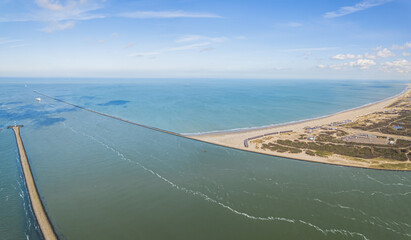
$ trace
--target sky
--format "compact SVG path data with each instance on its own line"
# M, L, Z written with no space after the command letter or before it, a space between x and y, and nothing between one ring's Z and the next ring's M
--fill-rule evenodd
M383 80L411 80L411 0L218 0L0 0L0 77L56 77L161 78L242 78L285 79L360 79Z

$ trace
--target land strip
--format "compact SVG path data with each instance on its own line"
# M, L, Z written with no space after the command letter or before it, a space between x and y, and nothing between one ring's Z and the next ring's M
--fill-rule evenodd
M35 217L39 226L44 239L49 240L57 240L58 238L49 220L42 203L36 186L26 154L22 140L20 134L20 129L21 125L16 126L10 126L15 134L20 160L21 165L25 181L25 183L29 197L32 210L33 210Z
M409 83L406 89L400 94L391 98L372 104L320 118L277 126L233 132L224 132L189 136L195 139L244 150L271 155L308 161L347 166L392 170L411 170L411 130L411 92Z
M407 151L400 153L405 156L408 160L404 162L385 158L386 152L383 151L389 147L383 146L375 150L373 145L369 150L365 145L357 146L353 146L355 151L359 152L361 156L348 156L322 150L325 147L321 146L319 150L313 151L304 144L299 147L287 146L287 142L283 142L277 146L273 146L274 143L269 141L276 141L304 139L304 143L310 141L314 141L315 137L308 136L304 136L308 125L312 126L313 132L319 136L324 132L314 132L319 129L323 131L333 130L331 138L339 135L339 131L343 131L345 125L358 121L365 117L369 121L369 115L384 111L384 116L392 113L385 113L387 108L398 108L406 111L407 115L411 110L409 103L411 97L410 84L406 88L402 93L388 99L361 107L345 111L325 117L288 124L242 131L213 133L212 134L192 135L185 135L137 123L76 105L60 99L35 91L38 94L80 109L142 127L161 132L198 141L244 151L299 160L344 166L388 170L411 171L410 152L411 148L410 144L411 136L401 136L394 134L396 136L395 143L400 142L400 148L390 150L399 151ZM373 156L366 156L369 158L362 158L364 150L373 152ZM326 147L330 147L331 142L323 141L318 143L318 145L326 145ZM392 134L378 133L373 133L377 135L385 134L387 141L391 139ZM349 134L354 134L360 131L352 127ZM393 115L398 116L398 111L394 109L395 110ZM331 141L339 141L342 139L334 139ZM317 147L309 143L309 147ZM344 153L344 150L339 149L340 153ZM332 142L335 145L343 145ZM272 144L265 146L263 144ZM408 133L408 131L401 131Z

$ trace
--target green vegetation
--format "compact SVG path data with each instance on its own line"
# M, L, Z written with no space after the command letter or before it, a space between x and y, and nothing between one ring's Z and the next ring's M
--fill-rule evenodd
M327 157L333 154L333 153L327 151L319 150L321 151L317 151L314 153L318 156L323 157Z
M397 139L396 143L395 144L396 147L410 147L411 145L411 141L401 139Z
M293 141L289 140L277 140L277 144L273 143L263 144L263 148L267 148L274 151L281 152L290 152L298 150L305 149L307 154L313 156L315 155L323 157L328 157L333 153L341 155L350 157L367 159L382 158L395 160L402 161L407 161L408 159L407 154L410 146L410 142L405 140L399 140L399 145L394 148L369 144L340 144L308 142L309 143L296 140ZM400 148L402 147L408 147L406 148ZM409 155L411 158L411 154L408 154Z
M320 135L316 137L316 141L320 142L324 142L341 143L345 143L345 142L332 136L333 135L329 135L327 134L321 133Z
M342 130L337 130L337 131L336 135L340 137L348 135L348 133Z
M314 152L310 150L306 150L305 154L306 152L306 154L311 156L315 156L315 152Z
M363 124L357 122L351 123L345 126L366 131L372 131L395 135L411 136L411 110L403 110L398 113L400 115L393 118L382 120L378 122L373 122L370 120L365 120ZM395 129L394 126L400 126L402 129ZM365 124L369 122L371 124Z
M396 170L400 169L400 170L404 169L402 170L408 170L406 169L410 170L411 168L411 163L398 163L400 164L391 163L393 164L389 163L385 163L383 164L377 165L377 167L383 169L388 169L386 170L391 169Z
M269 144L262 144L262 149L271 149L269 150L278 152L282 153L285 152L296 153L300 153L303 151L297 148L289 147L276 144L272 143L267 143Z

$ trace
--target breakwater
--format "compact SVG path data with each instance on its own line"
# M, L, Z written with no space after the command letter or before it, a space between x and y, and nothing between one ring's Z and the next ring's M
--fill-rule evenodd
M57 240L58 238L48 217L40 198L32 173L31 169L20 134L20 128L23 125L17 125L13 126L10 126L7 128L12 129L15 135L22 169L27 190L29 196L30 204L44 239L49 240Z

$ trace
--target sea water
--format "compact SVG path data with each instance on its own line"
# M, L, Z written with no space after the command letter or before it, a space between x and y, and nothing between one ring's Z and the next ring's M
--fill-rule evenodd
M11 131L4 128L15 120L24 125L21 134L39 191L49 216L58 234L65 239L325 239L411 239L411 211L408 206L411 199L411 175L407 172L392 172L327 165L255 154L199 142L139 127L98 115L43 97L40 103L36 102L34 90L89 108L136 122L181 133L196 133L256 127L317 117L375 102L399 93L405 88L402 82L331 81L205 80L137 80L133 83L77 84L2 84L0 90L0 121L1 184L0 195L0 239L38 239L38 235L23 186L15 142Z

